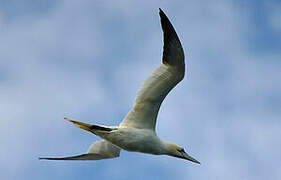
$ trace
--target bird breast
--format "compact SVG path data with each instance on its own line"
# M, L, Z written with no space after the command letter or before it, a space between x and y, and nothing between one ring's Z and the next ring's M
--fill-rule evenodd
M125 150L152 154L163 154L165 149L164 147L165 147L162 141L156 134L154 131L147 129L143 129L124 127L120 127L116 130L114 130L109 133L102 136L105 139Z

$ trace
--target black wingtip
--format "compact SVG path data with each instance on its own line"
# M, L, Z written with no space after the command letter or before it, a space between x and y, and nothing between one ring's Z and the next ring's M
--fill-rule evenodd
M175 65L177 64L182 65L184 64L184 54L180 41L174 28L168 17L166 15L162 10L163 9L159 8L159 13L160 17L161 25L164 35L164 45L163 50L164 48L163 54L162 61L164 64ZM177 59L174 58L177 57L181 57Z
M56 158L42 157L37 158L40 160L68 160L65 158Z
M39 157L38 160L48 160L48 158L45 158Z
M42 158L40 157L37 159L42 160L69 160L66 158Z
M164 32L167 31L173 31L175 34L175 31L172 24L171 23L169 19L162 9L160 8L159 7L159 12L160 18L162 29Z
M168 19L164 12L160 7L159 10L159 14L161 19L164 19L162 18L167 19Z

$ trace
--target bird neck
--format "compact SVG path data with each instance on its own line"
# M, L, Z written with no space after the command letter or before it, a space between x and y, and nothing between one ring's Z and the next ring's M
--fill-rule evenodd
M181 147L176 144L169 142L165 142L165 154L172 156L174 156L176 149L179 149Z

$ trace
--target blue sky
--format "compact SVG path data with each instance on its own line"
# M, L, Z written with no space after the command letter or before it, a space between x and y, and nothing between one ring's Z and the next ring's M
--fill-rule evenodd
M176 1L92 1L88 0L80 1L69 0L51 1L6 1L0 0L0 107L1 121L0 142L0 159L1 179L173 179L225 179L232 180L243 179L270 180L281 179L281 145L280 141L281 133L281 80L281 5L280 1L206 1L202 0ZM65 116L85 122L109 125L118 125L131 107L136 93L142 82L161 61L162 49L162 33L158 13L159 6L164 10L174 25L185 49L187 70L186 77L167 97L163 103L158 117L157 132L161 138L182 145L188 152L203 164L199 165L167 156L156 156L122 151L120 157L116 159L90 162L71 162L39 161L38 156L63 156L84 153L92 142L100 138L83 131L63 120Z

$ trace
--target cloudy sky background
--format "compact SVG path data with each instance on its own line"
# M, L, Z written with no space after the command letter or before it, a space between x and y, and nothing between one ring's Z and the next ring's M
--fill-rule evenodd
M0 112L1 116L0 145L0 161L1 179L66 179L70 180L81 179L223 179L233 180L242 179L270 180L281 179L281 130L281 79L281 1L207 1L203 0L175 1L94 1L88 0L82 1L66 0L52 1L12 0L8 1L0 0ZM199 165L186 161L166 156L156 156L122 151L120 157L116 159L91 162L39 161L38 156L56 156L75 155L85 152L91 143L99 138L81 130L63 120L65 116L85 122L109 125L118 125L131 107L136 93L142 82L161 61L162 49L162 33L158 13L159 6L164 10L174 25L185 49L187 70L186 77L167 97L162 106L158 117L157 132L164 139L182 145L188 152L203 164Z

